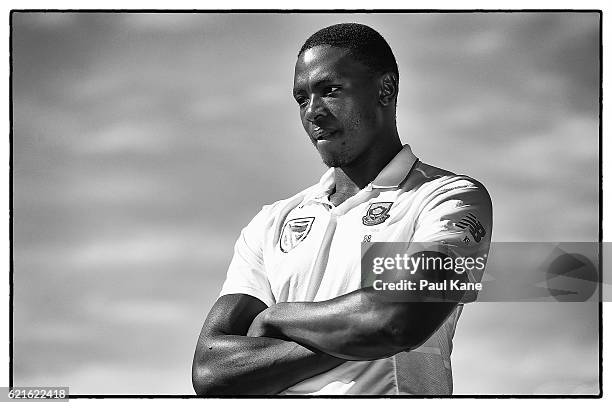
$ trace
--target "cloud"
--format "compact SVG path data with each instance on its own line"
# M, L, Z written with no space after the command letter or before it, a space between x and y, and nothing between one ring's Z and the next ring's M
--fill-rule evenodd
M186 13L182 14L174 13L136 13L132 14L125 14L118 17L125 30L137 30L147 32L156 35L170 33L183 34L189 30L215 27L218 20L214 14Z
M107 128L81 138L78 144L72 146L77 153L86 154L116 154L127 153L150 154L159 154L168 150L172 145L172 139L169 134L162 132L157 128L146 124L138 123L115 123Z

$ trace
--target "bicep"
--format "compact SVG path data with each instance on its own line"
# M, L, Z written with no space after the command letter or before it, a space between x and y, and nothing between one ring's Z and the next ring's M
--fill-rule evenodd
M412 290L388 290L378 291L371 288L367 289L378 306L376 319L383 319L383 315L389 316L389 325L393 330L388 334L400 340L398 346L403 349L413 349L419 346L429 338L446 320L453 312L466 293L460 284L466 282L466 276L457 274L452 270L445 269L443 265L453 256L440 252L434 251L423 251L411 256L423 261L422 266L412 270L409 274L403 273L391 274L385 281L401 285L404 280L415 284ZM451 280L457 282L456 288L450 285ZM421 282L427 282L427 286L421 286Z
M194 389L198 395L275 394L305 379L334 367L342 362L324 354L316 353L295 343L266 337L247 337L246 333L255 316L265 309L266 305L260 300L247 294L232 294L222 296L217 300L206 318L197 346L192 368L192 378Z
M210 373L211 369L222 362L228 352L236 347L236 343L231 340L237 336L245 336L251 323L256 315L266 308L265 304L256 298L245 294L222 295L212 307L204 323L197 341L192 368L192 378L205 378L205 373Z
M256 316L267 307L262 301L255 297L244 294L230 294L221 296L215 303L211 309L204 323L201 336L220 335L246 335L250 325Z
M412 243L420 243L424 245L441 244L445 253L457 260L455 278L464 279L474 284L480 282L484 273L484 267L489 250L492 232L492 205L491 198L484 186L474 180L458 177L458 180L445 186L434 193L433 197L415 222L416 227L412 239ZM478 291L469 289L466 292L461 304L475 300Z

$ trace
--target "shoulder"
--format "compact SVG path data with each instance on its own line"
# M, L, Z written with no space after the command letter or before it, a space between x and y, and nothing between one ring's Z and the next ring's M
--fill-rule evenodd
M262 207L250 223L255 223L264 228L271 228L279 218L283 218L293 209L303 202L305 198L313 194L316 190L318 185L316 184L301 191L290 197L272 202L264 205Z
M417 211L415 226L414 242L441 242L452 243L465 251L483 251L488 250L488 245L491 239L493 218L491 198L487 190L481 182L467 175L460 175L422 163L416 170L416 176L419 184L414 191Z
M430 165L419 161L417 162L410 175L405 181L402 187L405 191L412 191L423 200L427 202L451 199L463 198L471 202L477 202L483 205L491 206L491 198L489 193L485 186L479 181L472 177L465 175L456 174L450 171L436 167Z

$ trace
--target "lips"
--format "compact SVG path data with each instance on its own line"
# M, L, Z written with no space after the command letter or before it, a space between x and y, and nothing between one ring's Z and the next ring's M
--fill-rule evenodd
M311 137L315 140L326 140L330 139L336 134L336 130L324 128L314 125L311 132Z

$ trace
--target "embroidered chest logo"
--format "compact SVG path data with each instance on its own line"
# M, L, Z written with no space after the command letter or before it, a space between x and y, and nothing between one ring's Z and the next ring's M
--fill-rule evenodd
M377 202L375 203L371 203L367 210L366 215L362 217L363 224L367 226L371 226L380 224L389 218L388 213L393 203L394 202Z
M303 218L299 218L290 220L285 223L280 240L280 249L285 253L290 251L306 238L310 231L315 219L314 217L307 217Z
M468 228L471 234L476 242L480 242L482 238L486 235L486 230L477 218L473 214L467 213L469 214L455 224L458 228L464 229Z

